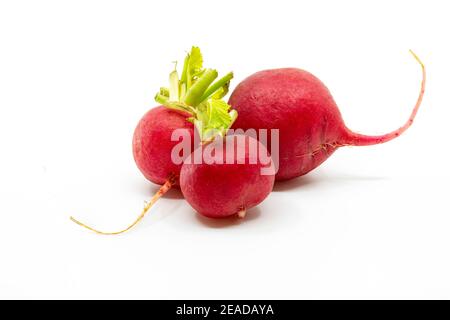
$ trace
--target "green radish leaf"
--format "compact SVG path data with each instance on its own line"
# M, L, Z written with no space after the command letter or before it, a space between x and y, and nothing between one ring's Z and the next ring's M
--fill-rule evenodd
M230 80L227 82L220 88L211 96L214 99L221 99L229 92L229 88L231 80Z
M203 66L203 57L199 48L194 46L193 46L190 51L185 58L184 61L182 74L180 80L180 99L184 99L185 95L188 91L194 84L197 79L202 75L204 71Z
M169 80L169 88L161 87L159 91L155 96L155 100L168 108L189 113L188 121L193 123L202 138L202 142L210 141L218 135L224 136L236 119L238 113L230 107L225 101L221 100L228 92L231 79L234 77L232 71L216 81L218 74L217 70L211 69L203 68L203 57L199 48L194 45L184 59L183 69L180 77L177 71L177 66L175 63L175 69L170 73Z
M180 100L179 93L179 79L177 70L175 69L174 71L170 73L169 80L170 84L169 93L169 97L171 101L178 101Z
M201 104L197 109L196 116L194 123L198 131L201 135L202 141L208 141L218 135L224 136L233 123L237 116L237 112L234 110L230 111L231 107L225 101L217 99L211 99L206 102Z
M223 128L228 127L231 121L231 116L227 113L230 107L225 101L214 99L212 99L207 102L208 125L218 128Z
M199 100L202 101L209 99L207 98L219 99L223 98L228 92L229 87L231 80L234 76L232 72L230 72L223 77L216 81L207 88Z
M202 70L203 66L203 57L199 48L193 46L189 55L189 64L188 68L190 72L189 72L193 77L198 75Z
M190 105L195 106L202 102L201 99L204 93L215 79L217 78L218 74L216 70L210 69L206 69L206 71L202 72L202 76L196 80L194 84L189 88L183 100L186 104Z
M167 97L169 97L170 93L168 88L162 87L161 86L159 93L161 95Z

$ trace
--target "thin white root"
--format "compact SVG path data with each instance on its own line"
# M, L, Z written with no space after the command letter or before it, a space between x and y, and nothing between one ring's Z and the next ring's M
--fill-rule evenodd
M175 178L171 177L165 183L156 193L148 203L146 203L141 213L134 222L124 229L116 232L104 232L91 227L79 221L71 216L69 219L80 226L92 231L98 234L105 235L115 235L123 233L129 230L141 221L149 210L154 204L160 198L168 191L169 191L175 182Z
M246 215L246 210L244 209L240 209L242 210L239 210L237 214L238 218L243 219Z

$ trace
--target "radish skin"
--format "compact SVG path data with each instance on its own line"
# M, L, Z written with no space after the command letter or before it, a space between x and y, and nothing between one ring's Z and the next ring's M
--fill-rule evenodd
M194 127L192 123L187 120L189 114L179 111L172 110L162 106L159 106L147 112L139 122L135 130L133 137L133 154L136 164L144 176L150 181L157 184L162 185L167 181L169 177L175 176L175 181L174 185L178 186L178 179L182 164L176 164L172 162L171 155L172 150L180 141L171 141L171 137L173 132L178 129L185 129L193 138L194 134ZM193 150L193 139L191 139L191 150Z

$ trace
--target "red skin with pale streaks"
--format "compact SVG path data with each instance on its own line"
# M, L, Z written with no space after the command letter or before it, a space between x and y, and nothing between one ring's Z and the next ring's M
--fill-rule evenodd
M180 184L181 190L185 198L188 202L196 211L205 216L212 218L223 218L237 214L255 206L264 200L272 190L275 176L273 175L261 175L260 169L268 166L261 163L259 159L253 164L249 164L249 140L251 139L259 145L257 146L267 152L264 146L253 138L245 136L246 142L244 145L240 144L235 144L234 160L232 164L221 164L217 163L209 164L204 163L200 164L189 163L188 158L183 165L180 176ZM225 140L220 140L211 143L218 145L222 145L231 139L237 139L235 135L225 136ZM226 159L227 151L219 150L215 155L221 159ZM245 164L238 164L238 160L245 162ZM238 155L242 151L241 157Z
M193 124L185 120L190 116L186 113L171 110L163 106L158 106L148 111L139 122L135 130L133 138L133 156L138 167L145 177L152 182L162 185L173 175L175 178L175 185L178 185L178 179L182 164L174 164L171 159L171 154L173 147L179 143L179 141L171 141L172 132L176 129L186 129L190 131L191 137L194 137L194 129Z
M367 136L353 132L346 127L336 104L329 91L321 81L309 72L300 69L290 68L267 70L255 73L247 78L239 84L230 97L229 104L238 111L238 117L232 128L239 129L279 129L280 136L279 155L279 169L276 176L276 180L286 180L306 174L324 162L338 147L350 145L360 146L383 143L399 136L412 124L423 96L425 83L425 69L417 57L413 54L422 67L423 75L421 93L414 109L407 123L397 130L381 136ZM269 142L268 146L269 152L271 147Z

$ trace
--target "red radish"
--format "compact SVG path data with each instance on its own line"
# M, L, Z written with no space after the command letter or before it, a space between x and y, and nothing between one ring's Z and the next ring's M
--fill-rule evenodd
M203 68L203 58L198 47L193 47L184 60L183 71L180 78L175 67L169 77L170 84L169 88L161 88L154 100L163 105L152 109L145 114L136 127L133 138L133 153L136 164L146 178L151 181L162 186L153 197L145 206L142 212L134 222L124 229L116 232L104 232L93 228L71 217L72 221L83 227L100 234L111 235L119 234L127 231L137 224L145 215L155 202L174 186L179 185L179 177L182 164L174 162L172 158L172 152L179 141L172 141L172 135L175 130L183 129L191 139L190 144L190 150L194 150L194 125L199 131L202 137L211 138L211 132L218 132L223 135L229 128L236 117L235 111L229 110L229 106L221 99L228 91L229 84L234 74L230 73L215 81L218 75L216 70ZM189 149L183 156L187 157L190 153Z
M275 180L286 180L303 175L314 169L322 163L338 148L344 146L363 146L379 144L389 141L399 136L411 126L421 103L425 88L426 73L424 65L416 55L411 51L414 57L422 67L422 81L420 93L415 106L407 122L397 130L380 136L368 136L353 132L345 126L337 106L328 90L320 80L311 74L301 69L290 68L269 70L258 72L250 76L240 83L230 97L229 104L238 111L239 116L233 126L234 128L249 129L279 129L279 169ZM267 149L271 150L269 141Z
M179 184L179 175L182 164L176 164L171 161L171 153L173 148L179 141L171 141L172 132L177 129L186 129L193 137L194 131L194 125L186 119L190 116L183 112L171 110L162 106L154 108L147 112L139 122L135 130L133 138L133 153L136 164L146 178L151 181L162 186L144 208L141 214L133 223L123 230L115 232L104 232L93 228L71 217L72 221L90 230L100 234L111 235L122 233L130 229L139 222L154 203L175 185Z
M196 164L193 160L193 156L186 158L181 170L180 179L180 187L185 198L192 207L202 215L212 218L222 218L234 215L244 218L246 210L255 206L264 200L273 189L275 174L261 175L261 169L270 166L270 156L269 163L263 163L260 158L254 154L249 146L253 143L267 155L267 150L261 143L249 136L230 135L222 139L216 140L201 150L203 162ZM207 149L214 150L214 154L210 157ZM211 160L206 160L209 156Z
M172 110L162 106L149 110L139 122L135 130L133 138L133 156L138 167L145 177L152 182L158 184L162 185L167 182L170 177L175 177L175 183L178 184L178 178L182 164L174 164L171 158L171 153L178 141L171 141L172 132L177 129L187 129L192 138L194 135L194 127L192 123L187 120L189 114ZM192 140L192 150L194 149Z

